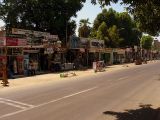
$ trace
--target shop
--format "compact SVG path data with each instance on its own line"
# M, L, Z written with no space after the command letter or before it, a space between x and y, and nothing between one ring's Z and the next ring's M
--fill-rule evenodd
M30 63L34 64L33 65L33 67L36 73L41 71L41 65L40 67L41 63L40 65L41 61L40 63L41 59L40 58L41 54L39 53L41 53L41 49L43 49L43 46L31 46L29 45L25 47L23 51L24 53L24 65L25 75L28 75L28 71Z
M88 66L88 50L89 40L86 38L81 38L74 36L72 36L70 40L69 49L66 56L66 59L68 63L72 63L74 64L74 68L77 69L82 69Z
M105 64L108 65L112 65L113 63L113 49L111 48L105 48L104 59Z
M12 72L12 74L17 75L23 75L24 73L24 67L23 62L24 58L23 53L23 49L22 47L14 46L16 47L12 46L7 46L7 65L10 72Z
M120 64L125 62L125 49L113 49L113 64Z
M8 37L8 36L6 37L5 31L1 31L0 44L1 48L0 46L0 62L1 64L5 64L8 69L8 74L10 78L12 73L12 77L14 75L23 75L24 71L23 60L24 59L23 52L23 48L26 44L26 39L19 38L13 37Z
M91 65L92 67L92 63L96 61L102 61L106 58L104 56L105 50L104 41L102 40L91 39L89 42L89 51L88 49L89 53L88 57L89 56L88 60L89 62L88 61L90 67Z
M50 70L52 72L57 72L62 70L62 64L65 63L66 59L65 60L66 48L62 48L61 46L61 42L58 37L58 35L51 35L49 36L45 39L45 40L43 44L44 48L44 55L45 55L47 59L47 62L48 66L47 64L48 70Z

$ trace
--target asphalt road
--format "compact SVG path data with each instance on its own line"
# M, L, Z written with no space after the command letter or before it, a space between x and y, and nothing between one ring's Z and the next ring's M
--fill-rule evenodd
M160 62L155 62L157 63L152 63L124 69L107 73L107 71L102 73L96 73L95 75L83 78L72 78L66 81L54 84L47 84L33 87L29 88L12 90L13 91L1 92L0 90L0 120L156 120L158 109L160 98Z

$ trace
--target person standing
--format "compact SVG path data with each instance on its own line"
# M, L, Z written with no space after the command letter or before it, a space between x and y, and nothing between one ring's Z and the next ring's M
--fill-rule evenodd
M7 72L7 68L5 64L2 64L2 70L1 68L2 72L2 82L3 86L8 86L9 82L8 83Z

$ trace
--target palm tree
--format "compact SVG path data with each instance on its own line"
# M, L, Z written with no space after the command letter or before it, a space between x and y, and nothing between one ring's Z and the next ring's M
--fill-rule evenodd
M78 31L79 33L79 37L83 37L87 38L90 34L91 29L89 25L90 24L91 24L89 21L88 17L87 19L81 19L79 23L79 27Z

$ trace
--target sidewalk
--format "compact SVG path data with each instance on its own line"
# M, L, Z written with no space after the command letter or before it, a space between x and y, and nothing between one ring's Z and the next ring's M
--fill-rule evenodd
M93 69L88 69L84 71L75 71L61 72L64 73L73 73L73 72L77 75L75 76L71 76L63 78L60 77L60 73L51 73L47 74L39 75L28 77L12 79L9 79L9 83L10 83L8 88L13 88L24 87L33 85L37 85L51 83L51 82L54 83L61 81L65 81L70 79L73 78L80 78L89 76L99 74L100 72L95 73ZM128 63L130 64L126 64L114 65L106 67L105 72L110 72L122 69L126 69L131 67L135 67L137 66L133 63ZM0 89L5 88L2 86L0 86Z

